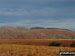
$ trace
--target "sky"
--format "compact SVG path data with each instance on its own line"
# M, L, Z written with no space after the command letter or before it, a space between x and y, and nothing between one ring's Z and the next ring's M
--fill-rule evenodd
M43 27L58 28L63 28L68 29L75 30L75 0L0 0L0 26L8 25L11 26L18 26L33 27Z

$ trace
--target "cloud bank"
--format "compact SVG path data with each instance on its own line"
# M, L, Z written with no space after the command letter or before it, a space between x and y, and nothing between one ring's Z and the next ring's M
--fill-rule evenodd
M30 27L35 26L33 27L37 26L50 27L60 28L75 29L75 0L0 0L0 26L4 25L17 26L23 26Z

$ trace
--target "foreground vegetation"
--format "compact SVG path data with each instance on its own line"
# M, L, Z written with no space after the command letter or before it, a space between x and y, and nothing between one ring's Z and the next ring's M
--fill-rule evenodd
M34 39L16 39L18 40L14 39L10 40L6 39L8 40L0 40L0 56L60 56L59 53L59 51L75 51L75 40L71 39L58 39L60 40L56 39L39 39L41 40L37 39L33 40ZM65 44L66 46L64 48L64 46ZM70 45L72 46L69 46ZM64 44L64 45L63 45L63 44Z
M11 45L5 44L2 45L1 43L0 48L0 56L59 56L59 51L75 51L75 48L67 47L55 47L43 46L39 46L25 45L13 45L9 44Z

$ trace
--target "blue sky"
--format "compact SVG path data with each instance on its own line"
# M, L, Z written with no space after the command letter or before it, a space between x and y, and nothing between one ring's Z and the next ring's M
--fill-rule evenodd
M62 28L75 30L75 0L0 0L0 26L7 25L14 26L18 26L33 27L39 26L44 27L58 28Z

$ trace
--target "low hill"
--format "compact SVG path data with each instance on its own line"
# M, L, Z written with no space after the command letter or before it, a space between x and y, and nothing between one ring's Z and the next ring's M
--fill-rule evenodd
M7 26L3 26L1 27L0 28L0 39L75 39L75 32L70 30L57 28L50 28L36 27L15 27Z

